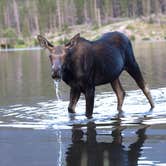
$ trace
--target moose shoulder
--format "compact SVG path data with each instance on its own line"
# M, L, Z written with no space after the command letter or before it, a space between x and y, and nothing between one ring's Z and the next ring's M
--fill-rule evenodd
M125 70L131 75L143 92L147 98L152 108L155 107L148 87L144 80L138 65L135 59L131 43L129 39L123 34L119 32L112 32L104 34L100 39L94 41L89 41L84 38L80 37L80 34L75 35L65 46L54 46L48 41L43 37L39 35L38 38L41 46L48 49L50 53L50 60L52 67L52 79L61 79L65 82L71 87L70 94L70 101L68 109L69 112L74 113L76 104L82 92L85 95L86 105L86 115L88 118L92 117L94 102L95 86L110 83L117 97L118 102L117 107L118 110L121 111L125 93L119 80L119 77L122 71Z

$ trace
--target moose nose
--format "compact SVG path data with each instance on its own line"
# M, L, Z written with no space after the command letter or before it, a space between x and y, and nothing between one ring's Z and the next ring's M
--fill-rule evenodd
M61 78L61 74L60 70L55 71L54 69L51 74L52 79L60 79Z
M52 71L51 76L53 80L54 78L55 80L56 76L55 72Z

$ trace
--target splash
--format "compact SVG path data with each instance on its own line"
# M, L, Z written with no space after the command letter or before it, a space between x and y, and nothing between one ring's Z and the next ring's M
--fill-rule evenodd
M58 101L60 101L60 97L59 84L60 80L54 80L54 85L56 96Z

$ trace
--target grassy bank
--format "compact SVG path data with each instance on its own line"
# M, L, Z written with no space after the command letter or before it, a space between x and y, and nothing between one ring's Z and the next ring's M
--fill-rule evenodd
M43 34L42 34L52 42L57 45L58 44L62 44L69 40L69 39L77 33L81 33L81 37L82 36L90 40L94 40L100 38L101 34L112 31L119 31L126 34L132 41L161 41L165 40L166 42L166 16L160 16L160 18L154 17L156 18L150 17L142 18L130 20L125 20L117 22L114 22L107 25L104 25L100 27L92 25L79 25L71 27L67 27L62 31L64 32L51 32ZM38 46L38 42L35 36L27 38L17 38L17 37L11 29L7 31L7 34L9 39L11 39L7 46L10 48L20 48L33 47Z

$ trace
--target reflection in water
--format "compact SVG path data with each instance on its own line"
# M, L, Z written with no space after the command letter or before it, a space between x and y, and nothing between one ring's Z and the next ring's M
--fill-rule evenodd
M115 126L115 129L111 132L112 139L111 141L101 142L97 142L97 137L101 136L97 134L96 129L96 124L93 122L89 122L87 125L87 137L86 141L83 140L83 136L85 135L81 127L77 126L78 125L73 126L72 133L72 143L70 147L68 149L66 153L67 157L66 158L67 166L102 166L106 165L113 166L136 166L139 158L141 155L142 148L144 143L146 139L146 134L145 134L147 126L143 126L136 131L137 139L134 143L130 144L127 148L123 143L123 140L122 131L126 129L120 125ZM110 140L110 138L107 139Z

